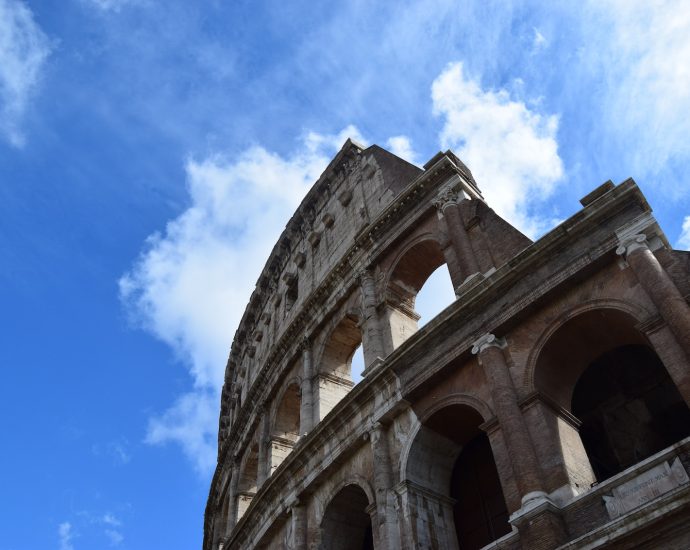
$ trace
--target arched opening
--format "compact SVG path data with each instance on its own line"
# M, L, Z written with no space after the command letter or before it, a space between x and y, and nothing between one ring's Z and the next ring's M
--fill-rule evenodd
M363 378L363 373L365 369L365 363L362 344L360 344L356 349L353 354L351 361L351 371L353 383L356 384L360 382Z
M366 494L359 486L352 484L345 487L337 493L326 508L321 525L321 543L320 548L324 550L374 550L371 518L367 510L369 503Z
M452 303L454 302L456 298L448 270L445 264L436 269L428 278L419 291L415 299L414 306L415 310L419 316L418 326L420 328L426 324Z
M470 550L479 549L511 531L505 499L488 437L479 427L483 422L481 415L467 405L451 405L434 413L421 427L411 447L406 466L406 481L418 514L423 517L417 519L417 544L422 545L428 540L437 540L439 548ZM434 514L433 510L442 510L440 518Z
M300 421L300 408L301 404L300 389L296 382L292 382L288 386L283 394L282 398L276 412L271 433L271 447L270 454L271 458L270 473L272 474L285 458L292 450L299 437Z
M408 249L396 264L390 275L386 290L386 316L391 328L391 346L394 350L422 326L455 300L453 287L442 250L436 241L430 239L418 242Z
M628 345L615 348L601 355L590 364L577 382L573 395L572 408L574 414L581 420L580 435L597 480L601 481L610 477L687 436L690 435L690 411L655 352L644 345Z
M229 507L230 503L228 493L229 483L227 479L221 494L220 501L220 506L219 513L216 515L213 526L214 537L213 535L214 546L218 546L222 538L226 536L226 531L228 523Z
M254 442L248 450L248 454L243 463L240 472L240 476L238 482L237 509L237 521L241 518L249 506L257 490L258 468L258 443Z
M317 418L321 421L350 390L354 384L352 374L352 363L355 352L362 344L362 335L355 316L346 316L338 324L331 333L328 340L325 344L318 371L318 384L316 388L317 398Z
M535 366L534 379L536 388L565 410L573 414L580 423L577 441L568 432L576 429L560 422L558 436L561 442L562 461L572 463L568 476L603 481L690 434L690 412L662 363L643 334L636 329L637 320L630 315L617 309L603 308L585 312L570 319L558 328L543 347ZM591 468L588 475L585 464Z

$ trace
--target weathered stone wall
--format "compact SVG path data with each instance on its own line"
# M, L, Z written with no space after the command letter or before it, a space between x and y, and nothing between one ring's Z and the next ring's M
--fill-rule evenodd
M205 548L341 548L342 540L369 539L374 548L457 548L457 520L449 488L455 462L478 433L486 433L510 523L493 548L577 548L594 540L624 548L633 530L641 536L660 528L670 548L685 541L690 487L682 483L624 517L611 519L603 503L618 485L677 455L688 470L689 439L598 485L571 406L573 391L589 361L617 345L644 345L657 354L678 390L681 408L690 401L690 332L683 318L690 287L688 254L671 250L634 181L603 185L582 201L586 208L534 243L495 214L484 201L468 169L450 152L438 154L421 170L375 146L365 149L348 142L319 179L287 226L266 265L232 344L221 408L218 467L211 487L205 522ZM413 304L418 291L435 268L446 264L458 299L420 330ZM352 352L362 343L366 367L363 380L355 385L350 374ZM331 530L339 522L349 525L347 538Z

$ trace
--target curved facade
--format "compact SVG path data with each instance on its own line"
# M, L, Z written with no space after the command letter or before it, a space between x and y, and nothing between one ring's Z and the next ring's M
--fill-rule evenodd
M468 168L450 152L436 154L421 170L375 145L366 149L348 140L304 199L275 246L258 281L233 341L222 394L218 461L205 514L204 549L409 549L690 547L690 365L690 254L672 250L635 182L605 183L580 201L584 208L535 243L490 210ZM432 272L446 266L457 299L421 329L414 299ZM361 344L366 365L361 382L353 379L352 356Z

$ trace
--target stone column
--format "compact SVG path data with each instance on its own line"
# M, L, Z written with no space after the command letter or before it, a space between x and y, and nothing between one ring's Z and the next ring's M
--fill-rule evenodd
M307 543L308 545L307 537L308 529L307 510L305 505L296 498L290 505L292 528L292 535L291 548L295 550L302 550L308 548Z
M541 470L524 418L518 405L517 396L504 354L506 342L487 332L473 344L472 353L477 356L489 382L495 413L511 460L511 464L518 490L521 497L521 508L511 516L510 521L520 530L523 547L537 549L549 549L556 546L565 539L565 528L557 508L550 500L544 491Z
M313 381L314 376L310 341L304 337L302 344L302 371L300 411L300 436L306 435L313 427L315 423L314 418Z
M383 341L382 328L377 309L377 296L375 280L372 274L369 270L363 270L358 274L361 292L361 304L363 315L362 325L363 349L365 364L365 368L369 367L376 359L387 355Z
M257 480L257 489L270 477L271 469L271 449L270 426L270 415L268 407L265 404L260 411L261 417L259 430Z
M231 474L230 484L228 492L228 497L229 501L228 510L227 524L225 532L226 537L230 535L237 521L238 503L238 492L240 472L240 465L238 457L235 457L233 463Z
M393 474L387 436L387 428L378 421L369 433L373 458L375 496L376 500L376 512L373 516L372 522L373 530L378 532L379 547L383 550L394 550L401 547L400 534L399 535L397 512L395 504L395 495L393 491Z
M461 197L458 191L447 191L438 197L434 204L444 219L450 241L452 245L457 262L457 273L452 272L450 263L448 263L454 285L457 290L456 281L461 280L460 284L479 271L478 264L459 207Z
M532 493L543 493L540 470L534 449L518 403L517 396L503 351L506 346L505 340L497 338L493 334L487 333L476 341L472 349L472 353L477 355L480 364L483 368L491 387L491 393L496 416L499 423L510 455L515 458L512 462L518 488L523 499Z
M649 247L646 236L642 233L621 239L620 244L616 252L624 257L636 276L640 284L655 306L686 356L686 360L690 360L690 308L678 289ZM665 364L672 379L678 388L686 403L690 406L690 369L686 366L675 364Z

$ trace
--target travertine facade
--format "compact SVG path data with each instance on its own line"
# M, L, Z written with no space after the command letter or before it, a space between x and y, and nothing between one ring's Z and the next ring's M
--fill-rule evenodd
M317 549L413 549L690 548L690 307L690 253L672 250L635 182L604 183L582 200L583 209L534 243L490 210L467 167L450 152L437 154L421 170L376 146L365 148L348 141L307 195L276 244L257 283L233 342L222 396L218 460L205 515L204 550L264 548ZM431 273L445 264L458 299L419 330L414 298ZM350 376L352 353L362 343L366 367L363 380L355 385Z

